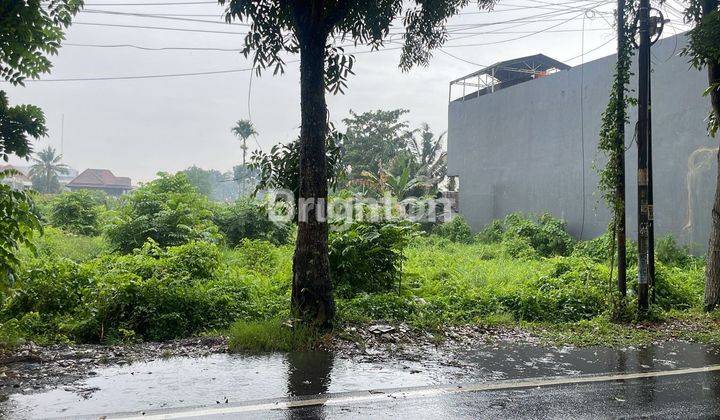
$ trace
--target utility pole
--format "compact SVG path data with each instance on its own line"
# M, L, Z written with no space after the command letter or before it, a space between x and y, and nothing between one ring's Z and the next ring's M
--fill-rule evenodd
M618 104L617 109L616 123L618 156L618 172L616 182L617 186L616 193L616 204L619 208L616 218L617 252L618 289L622 297L625 297L627 292L626 279L626 228L625 183L625 128L626 112L624 95L625 91L624 83L618 83L616 95ZM626 48L625 0L618 0L617 21L618 54L617 67L618 76L623 71L620 56L622 49Z
M650 279L649 266L649 230L652 217L652 209L649 200L648 151L650 127L649 113L650 97L650 65L649 0L640 0L638 15L639 20L638 83L638 170L637 174L638 190L638 304L640 312L645 312L648 308L648 295Z
M651 82L650 80L648 89L649 93L648 126L647 158L648 180L648 204L650 209L648 227L648 269L650 293L650 303L655 303L655 254L654 215L653 181L652 136L652 91ZM651 31L655 28L652 26Z

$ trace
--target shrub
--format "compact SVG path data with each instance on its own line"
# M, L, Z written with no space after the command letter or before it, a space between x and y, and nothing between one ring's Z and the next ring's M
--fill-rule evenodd
M234 320L247 312L248 290L247 281L241 277L229 278L218 278L221 255L216 245L205 243L192 243L164 249L150 242L130 255L104 257L94 264L95 274L93 285L83 290L83 306L73 325L69 329L73 335L84 341L121 340L123 335L122 330L130 331L139 338L151 340L163 340L187 336L203 331L226 327Z
M509 237L502 241L503 250L509 257L521 259L533 259L538 257L538 253L532 246L528 238L520 237Z
M231 205L218 205L212 219L226 239L227 244L233 247L238 245L244 239L263 239L277 245L288 243L291 230L290 225L280 225L269 220L266 209L257 201L246 198L242 198Z
M107 230L108 238L115 249L127 253L142 246L150 238L162 247L175 246L196 240L216 241L219 237L217 228L211 219L212 215L208 199L198 193L183 172L173 175L159 173L159 178L143 186L129 195L119 209L118 220Z
M688 245L679 245L671 234L669 234L656 241L655 252L657 260L666 265L678 267L687 267L693 260Z
M572 255L588 257L596 262L605 262L609 260L611 255L611 247L614 243L612 235L609 231L607 231L593 240L581 241L576 244Z
M59 195L53 203L50 218L53 225L76 234L93 236L99 234L99 225L98 220L99 214L99 210L94 196L84 189L80 191L63 193Z
M483 243L510 242L507 248L511 250L518 248L519 244L518 238L525 240L540 256L547 257L556 255L565 256L570 254L573 250L574 240L565 230L566 226L565 222L546 213L538 217L537 219L526 217L520 213L512 213L507 215L503 221L494 221L483 229L478 236L477 240Z
M675 266L667 265L660 261L656 263L654 291L655 297L655 304L664 310L675 309L688 309L700 305L704 286L704 272L702 267L692 268L686 268Z
M330 235L329 246L330 269L336 292L341 296L351 296L359 292L373 293L391 290L400 280L402 272L403 251L410 239L415 234L415 227L411 224L390 222L380 223L371 223L360 222L352 224L346 231L334 232Z
M433 229L432 233L441 237L443 237L455 242L464 243L471 243L473 240L472 232L470 227L466 220L461 215L454 215L450 221L438 225Z
M262 273L268 274L273 272L274 266L277 259L275 251L276 249L270 242L262 240L243 239L235 249L234 255L237 257L234 262L245 268Z
M476 241L483 243L489 244L494 243L498 243L502 241L504 232L504 225L502 220L493 220L490 224L486 225L478 234L476 237Z
M27 267L18 275L18 281L3 308L2 315L7 318L20 317L29 312L36 312L47 318L59 314L65 314L71 312L80 304L82 291L90 284L89 274L79 265L67 259L40 259L31 261Z

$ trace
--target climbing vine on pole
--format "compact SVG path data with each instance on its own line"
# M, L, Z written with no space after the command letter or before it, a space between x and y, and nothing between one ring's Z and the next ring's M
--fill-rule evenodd
M627 107L635 102L629 95L628 85L631 74L631 61L633 53L633 43L634 28L627 17L631 16L634 9L632 2L620 2L618 12L623 11L618 16L618 60L611 88L609 101L606 109L602 115L599 143L598 147L607 159L607 163L599 172L599 189L611 212L611 219L609 229L612 233L609 243L609 255L611 255L611 274L614 261L616 244L623 248L625 244L624 225L625 208L624 191L624 155L625 151L624 128L627 121ZM622 295L625 291L625 261L624 252L619 257L618 286ZM622 240L618 242L618 231L622 231Z

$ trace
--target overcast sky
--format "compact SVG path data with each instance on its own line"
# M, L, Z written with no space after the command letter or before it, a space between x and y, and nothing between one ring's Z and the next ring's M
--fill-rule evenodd
M290 64L285 75L253 77L249 101L250 72L180 77L92 81L50 81L55 79L159 75L246 69L252 63L234 51L143 50L129 47L106 47L122 44L154 48L178 47L237 49L242 45L244 26L222 24L222 8L216 4L166 5L150 6L146 3L167 3L171 0L86 0L86 10L78 15L58 56L53 57L54 69L39 82L28 82L26 87L8 88L12 104L29 103L41 106L46 114L50 135L35 145L36 151L48 144L61 149L61 122L64 114L64 161L77 169L108 168L119 176L130 176L134 183L150 180L157 171L177 171L192 165L225 171L241 161L239 144L229 131L235 120L250 117L259 132L258 142L265 151L274 143L291 141L297 134L299 122L299 79L297 63ZM399 51L393 50L358 54L355 71L345 95L327 96L332 120L338 122L351 111L403 108L411 110L407 118L414 126L426 121L437 133L447 130L448 82L497 61L541 53L573 65L614 53L613 2L557 0L511 0L499 3L493 12L479 12L475 5L450 21L451 38L444 49L458 58L436 51L430 66L403 73L398 69ZM107 24L185 29L181 31L119 27ZM127 13L164 15L163 19L127 15ZM669 9L667 16L679 25L678 15ZM166 17L213 21L209 23L170 19ZM120 12L124 15L98 13L94 11ZM366 47L357 47L358 52L368 51ZM196 31L218 31L231 33L212 33Z

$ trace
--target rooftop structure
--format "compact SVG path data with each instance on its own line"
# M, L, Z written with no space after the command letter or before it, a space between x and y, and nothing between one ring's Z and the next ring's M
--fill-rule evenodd
M559 71L571 69L570 66L542 54L528 56L499 62L492 65L450 82L449 100L463 100L481 96L489 93L548 75ZM454 87L461 87L461 96L453 99Z

